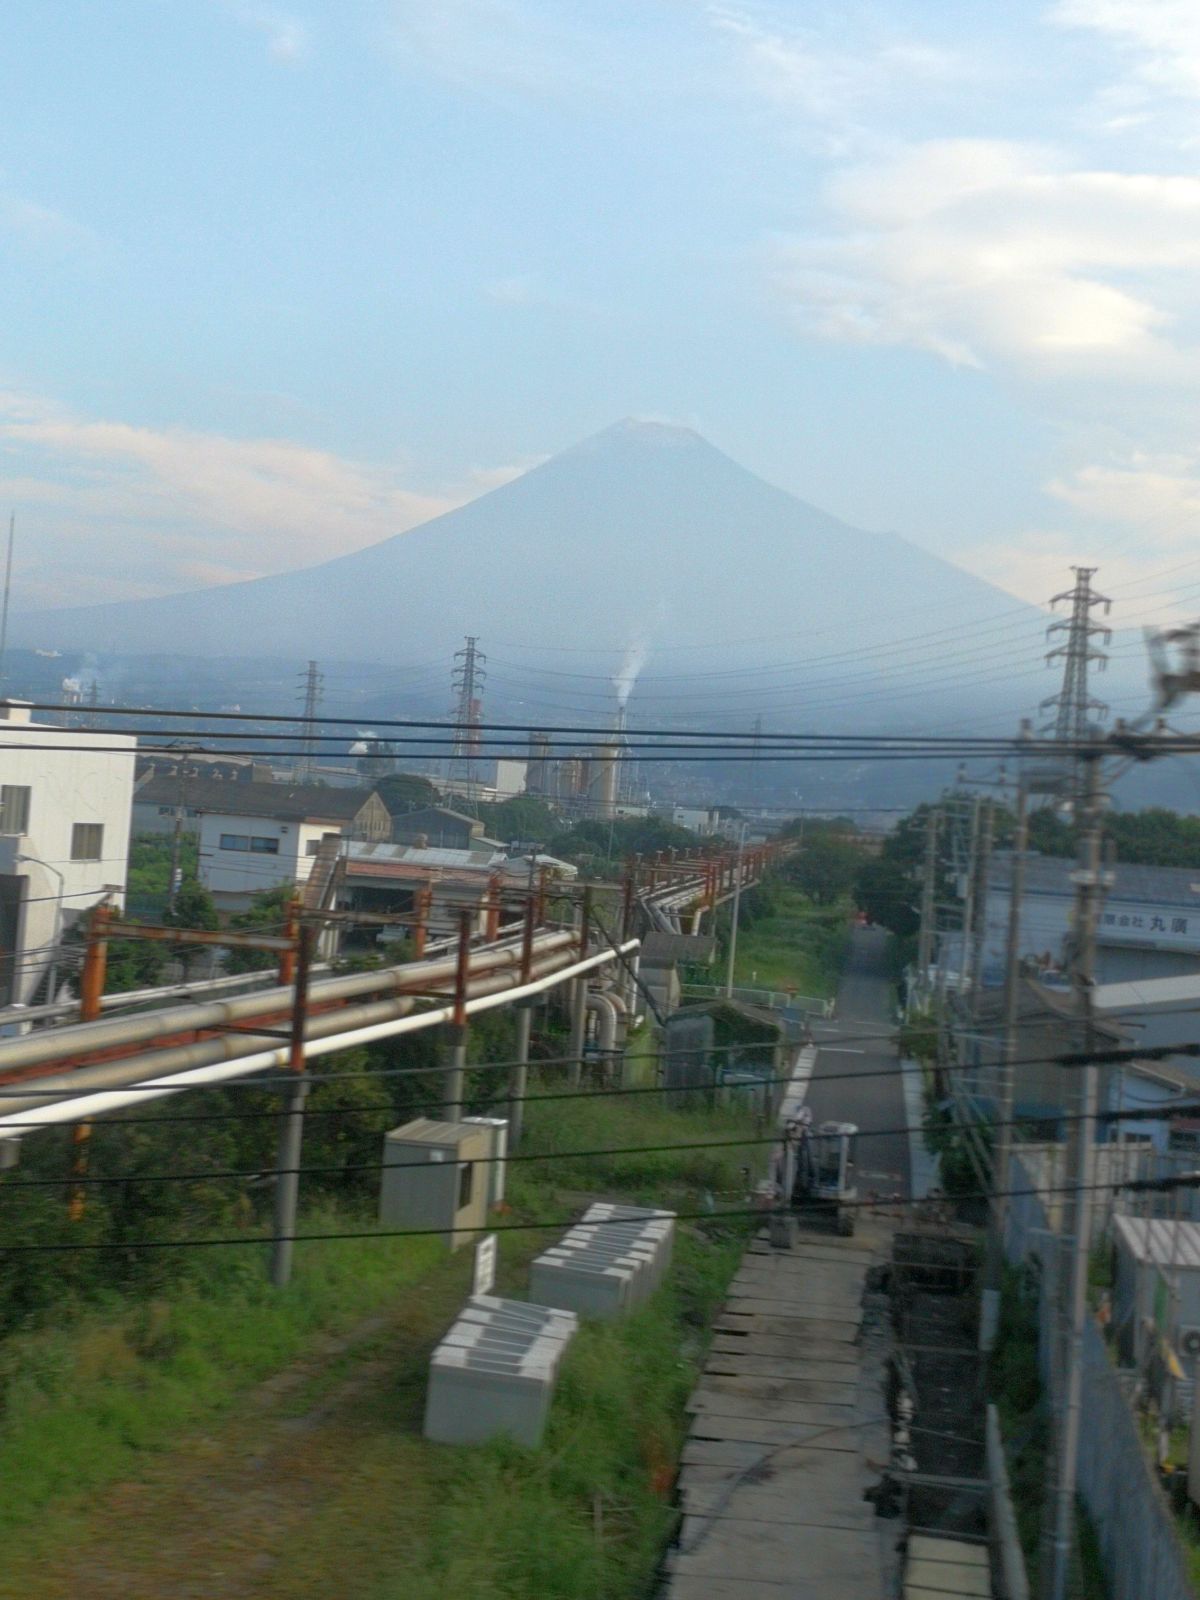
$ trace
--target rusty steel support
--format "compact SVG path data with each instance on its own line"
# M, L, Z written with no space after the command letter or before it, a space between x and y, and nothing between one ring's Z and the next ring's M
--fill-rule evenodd
M498 874L492 874L489 878L487 893L485 901L485 941L494 942L499 938L501 911L501 881Z
M296 952L299 935L299 918L300 902L296 897L289 902L284 927L284 938L287 946L281 951L278 970L279 983L282 987L294 984L296 969Z
M305 1066L305 1032L307 1017L309 977L315 930L309 925L297 926L293 968L293 998L289 1052L289 1070L293 1077L285 1092L285 1104L280 1120L277 1153L271 1269L271 1282L275 1288L285 1288L290 1280L297 1220L305 1106L308 1088Z
M111 908L103 903L93 908L88 920L87 939L80 985L80 1021L92 1021L100 1016L107 969L108 929L112 916ZM80 1222L86 1213L86 1178L88 1170L92 1124L82 1121L73 1127L70 1170L71 1184L68 1201L68 1217L71 1222Z
M265 950L280 953L282 969L284 959L295 950L295 934L288 934L276 936L233 932L225 930L196 930L154 925L125 923L114 920L108 923L108 938L135 939L174 944L189 944Z
M537 905L537 921L539 926L546 922L549 872L549 867L541 866L538 872Z
M623 886L621 924L621 931L622 941L627 941L632 935L635 895L632 871L626 870Z
M432 904L432 887L424 886L416 891L414 898L414 908L416 920L413 932L413 954L415 959L422 959L425 954L428 937L428 928Z

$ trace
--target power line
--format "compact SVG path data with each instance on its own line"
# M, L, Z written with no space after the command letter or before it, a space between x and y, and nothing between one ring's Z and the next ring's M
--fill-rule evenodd
M667 1154L686 1155L694 1151L772 1146L782 1143L782 1132L765 1135L732 1136L718 1139L505 1154L471 1158L471 1164L539 1163L634 1155ZM96 1185L159 1184L252 1180L261 1179L265 1169L260 1166L243 1169L199 1169L191 1172L90 1174L76 1181ZM303 1177L344 1176L428 1167L426 1161L375 1162L270 1168L273 1176L287 1174ZM1098 1112L1094 1120L1103 1123L1168 1119L1200 1113L1200 1102L1195 1103ZM1028 1127L1042 1120L1071 1125L1084 1120L1082 1114L1063 1114L1048 1118L1017 1117L1007 1121L980 1117L974 1126L987 1130L1005 1127ZM862 1140L928 1133L927 1123L879 1128L857 1128L855 1138ZM0 1190L62 1187L62 1177L26 1179L0 1176ZM346 1113L358 1111L360 1107L347 1107Z
M444 1236L445 1227L330 1230L306 1233L219 1236L206 1238L97 1241L62 1241L0 1246L0 1254L133 1252L140 1250L166 1250L327 1242L360 1239L385 1239ZM880 1211L898 1203L913 1211L950 1201L1047 1196L1062 1193L1079 1193L1080 1185L1034 1186L997 1191L989 1189L957 1192L937 1200L884 1201L876 1197L838 1201L843 1209ZM1200 1172L1159 1179L1129 1179L1090 1183L1089 1191L1169 1192L1200 1187ZM672 1213L673 1221L718 1224L736 1219L765 1219L777 1206L754 1206ZM579 1224L579 1216L488 1223L491 1234L564 1230ZM588 1226L627 1226L627 1219L617 1217L589 1220Z

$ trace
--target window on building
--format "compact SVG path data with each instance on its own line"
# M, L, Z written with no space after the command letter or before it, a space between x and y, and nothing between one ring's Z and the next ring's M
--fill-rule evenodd
M0 789L0 834L24 834L28 832L31 789L27 786L2 785Z
M98 861L102 858L103 838L103 825L96 823L75 823L72 828L71 857L72 861Z
M460 1171L458 1202L458 1209L462 1209L471 1203L473 1191L473 1163L469 1162L462 1165Z
M263 836L252 836L236 834L221 834L219 847L223 851L228 851L248 853L279 854L279 840L273 837Z

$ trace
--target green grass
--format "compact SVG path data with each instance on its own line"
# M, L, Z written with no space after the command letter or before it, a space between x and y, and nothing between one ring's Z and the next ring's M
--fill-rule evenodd
M464 1451L429 1445L419 1435L429 1349L463 1301L470 1252L448 1257L433 1240L360 1239L300 1246L292 1286L278 1294L267 1285L265 1250L252 1247L196 1252L190 1281L158 1299L115 1304L10 1338L0 1349L0 1522L8 1552L0 1594L51 1600L78 1588L77 1562L124 1574L124 1590L149 1600L177 1592L178 1561L191 1561L192 1575L269 1558L269 1576L241 1593L295 1599L351 1592L368 1600L442 1596L449 1588L476 1596L604 1599L646 1592L672 1524L669 1491L685 1424L683 1404L693 1384L711 1321L745 1244L740 1223L681 1226L673 1274L650 1304L619 1325L585 1326L567 1358L544 1447L535 1453L504 1444ZM760 1169L763 1146L513 1165L510 1172L511 1221L570 1217L588 1194L637 1199L691 1211L707 1192L742 1193L742 1165ZM750 1119L727 1112L671 1112L649 1097L530 1105L526 1150L586 1149L754 1137ZM234 1551L218 1508L262 1493L260 1479L239 1490L241 1463L293 1425L299 1430L283 1457L300 1474L299 1488L270 1483L283 1515L254 1518ZM502 1233L500 1292L520 1291L529 1257L561 1230ZM304 1231L365 1226L362 1214L329 1208L305 1215ZM321 1484L287 1537L288 1495L305 1493Z
M848 908L818 906L793 887L771 886L772 911L739 931L734 980L740 985L776 989L794 986L800 994L831 998L835 992L848 938Z
M676 1517L669 1500L674 1466L684 1433L683 1405L693 1383L697 1357L743 1244L734 1237L713 1242L684 1237L671 1284L653 1303L622 1323L585 1326L566 1359L543 1447L533 1452L502 1442L481 1448L447 1449L379 1432L358 1439L354 1470L333 1499L323 1506L302 1545L280 1565L271 1592L299 1600L345 1591L347 1526L360 1529L353 1591L367 1600L439 1600L448 1593L480 1600L535 1596L543 1600L613 1600L647 1593ZM391 1513L363 1528L363 1499Z
M360 1240L308 1246L291 1287L279 1294L266 1282L266 1251L248 1247L197 1252L194 1278L171 1297L128 1304L114 1312L90 1311L66 1326L46 1327L10 1338L0 1349L0 1530L6 1533L25 1524L59 1496L98 1487L133 1469L141 1453L163 1449L182 1429L203 1422L230 1404L239 1392L301 1354L317 1334L338 1334L395 1297L397 1288L429 1274L445 1257L431 1240ZM363 1219L330 1210L308 1216L308 1229L362 1228Z

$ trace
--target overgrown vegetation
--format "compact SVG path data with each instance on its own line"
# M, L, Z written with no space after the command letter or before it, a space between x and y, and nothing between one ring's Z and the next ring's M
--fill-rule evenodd
M734 978L739 985L779 990L793 988L801 994L822 997L833 995L848 944L850 908L845 904L821 905L786 882L771 878L742 896ZM728 939L728 908L717 924L721 945ZM718 958L717 966L723 974L722 957Z
M235 1236L259 1231L270 1190L252 1180L218 1179L221 1169L261 1170L273 1160L273 1096L265 1088L199 1094L187 1104L193 1118L233 1109L241 1119L146 1123L116 1118L96 1130L93 1172L130 1174L129 1181L98 1190L71 1238L123 1243L116 1252L9 1255L0 1287L8 1338L0 1349L0 1526L23 1551L19 1591L33 1600L70 1591L57 1560L81 1536L117 1560L102 1492L198 1426L215 1439L236 1433L246 1388L304 1355L315 1340L383 1311L396 1331L379 1359L390 1369L396 1337L413 1343L397 1391L388 1386L356 1426L353 1449L264 1594L302 1596L344 1592L348 1569L362 1595L435 1594L450 1580L474 1595L626 1596L648 1584L673 1519L668 1493L684 1424L682 1410L711 1317L743 1245L741 1223L683 1226L672 1285L629 1322L583 1333L564 1374L546 1447L536 1454L501 1445L468 1453L428 1447L417 1435L427 1347L461 1300L465 1265L423 1239L362 1239L301 1245L293 1287L279 1295L265 1285L265 1250L258 1244L189 1251L149 1251L148 1238ZM727 1111L670 1112L650 1095L580 1101L530 1100L525 1151L534 1154L659 1145L667 1148L516 1164L510 1170L510 1221L569 1217L586 1194L601 1193L699 1211L716 1195L741 1196L763 1157L749 1118ZM347 1169L377 1161L382 1129L437 1101L436 1076L361 1077L362 1069L435 1066L433 1040L423 1035L339 1059L333 1078L312 1090L304 1164L334 1170L305 1178L302 1231L371 1231L377 1178ZM21 1240L63 1242L68 1236L60 1190L16 1189L8 1179L9 1225ZM502 1263L512 1285L551 1234L503 1233ZM180 1527L204 1507L165 1510L158 1540L143 1520L148 1562L168 1560ZM64 1168L65 1139L41 1135L18 1176ZM507 1017L475 1030L474 1050L495 1058L510 1053ZM503 1089L500 1073L480 1063L469 1088L480 1110ZM184 1169L209 1174L188 1184L150 1185L136 1175ZM535 1069L532 1095L561 1088L561 1072ZM373 1506L373 1536L363 1544L352 1503ZM688 1144L744 1137L751 1142L690 1150ZM139 1565L133 1591L155 1594ZM211 1468L197 1491L211 1492Z
M996 1341L989 1371L989 1394L998 1411L1018 1531L1032 1592L1037 1595L1042 1521L1046 1507L1046 1467L1051 1416L1044 1402L1038 1364L1037 1306L1038 1282L1029 1266L1005 1271ZM1106 1600L1107 1591L1094 1530L1081 1505L1077 1513L1078 1555L1069 1579L1068 1600Z

